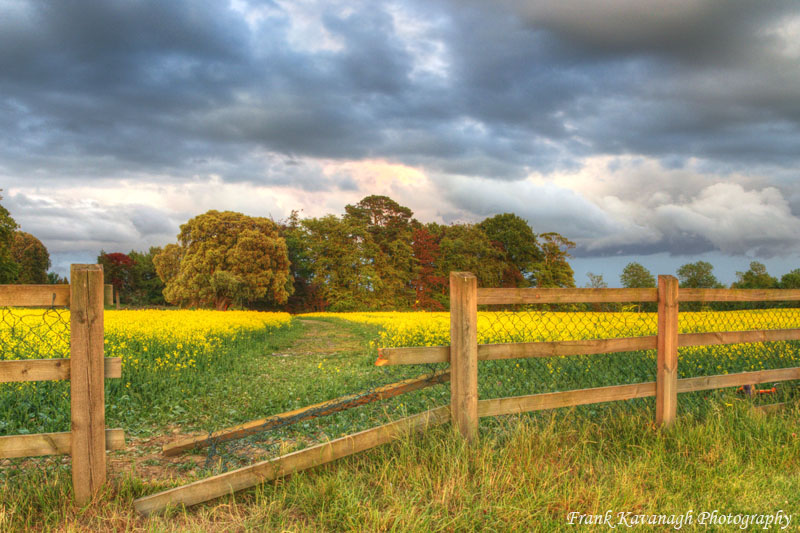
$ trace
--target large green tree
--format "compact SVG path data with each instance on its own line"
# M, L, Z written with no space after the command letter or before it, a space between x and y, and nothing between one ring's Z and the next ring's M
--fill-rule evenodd
M471 224L455 224L448 226L429 225L435 234L439 233L439 246L440 258L438 264L437 274L449 280L449 273L453 271L465 271L472 272L476 277L480 286L487 287L500 287L506 267L504 254L502 250L495 246L480 226Z
M287 302L287 310L295 313L324 310L326 306L321 284L314 277L314 270L309 248L310 237L308 231L300 220L298 211L293 210L288 220L281 224L280 229L287 245L287 251L290 263L290 275L293 286L293 291Z
M800 289L800 269L793 269L793 270L783 275L779 283L779 288L786 289Z
M495 245L502 251L507 264L503 274L502 286L511 287L529 287L534 277L533 271L534 265L543 260L543 253L538 245L536 236L527 222L520 217L512 213L504 213L485 219L479 225L491 241Z
M19 267L12 257L11 249L15 231L18 227L15 221L4 207L0 204L0 284L4 284L13 283L16 279L19 271ZM3 196L0 196L1 201Z
M620 278L621 283L624 288L651 288L656 286L656 280L649 270L639 263L637 262L629 262L624 268Z
M185 306L213 306L219 310L228 309L232 304L248 302L266 297L278 304L286 303L291 287L289 280L289 263L286 244L275 223L268 219L259 217L250 217L237 212L211 210L190 220L181 226L177 245L169 245L154 258L156 269L165 285L164 296L168 302Z
M732 284L732 288L743 289L769 289L778 288L779 284L778 279L768 274L766 267L763 263L754 261L750 263L750 268L744 272L736 272L737 281Z
M713 265L704 261L696 261L698 262L683 264L677 271L680 287L685 288L722 288L724 287L713 274Z
M365 225L352 218L339 218L332 214L321 218L306 219L301 222L308 239L308 256L312 271L312 283L319 284L324 299L332 311L352 311L379 307L375 296L381 285L372 259L376 254L375 246Z
M533 265L531 274L535 286L543 288L549 287L554 288L560 287L565 288L575 287L574 272L568 262L569 250L575 247L575 243L555 232L547 232L539 235L542 258Z
M13 283L26 284L44 284L48 282L48 277L47 272L51 265L50 257L46 248L39 239L28 233L20 231L14 232L11 247L11 256L13 260L17 265L17 276Z
M364 198L356 204L346 206L344 220L350 226L364 227L364 231L360 231L368 241L362 250L368 254L363 258L371 265L375 272L375 282L373 294L373 303L376 307L389 309L408 308L414 302L414 291L412 284L416 267L412 246L412 211L386 196L371 195Z
M147 252L130 251L128 255L133 262L131 275L129 301L134 305L143 306L162 305L166 303L164 299L163 292L165 286L164 282L160 279L156 271L153 258L161 252L161 248L157 247L150 247Z

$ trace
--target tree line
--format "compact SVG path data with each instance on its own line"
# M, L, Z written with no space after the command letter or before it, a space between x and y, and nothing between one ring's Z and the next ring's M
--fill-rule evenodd
M481 287L576 287L573 270L568 261L575 243L555 232L535 233L526 221L513 213L496 214L476 224L456 223L445 225L417 221L411 210L388 197L372 195L346 207L342 215L302 218L296 210L284 222L216 209L195 217L181 226L176 243L128 253L102 251L96 260L104 266L106 282L114 285L117 296L127 306L154 306L211 307L222 310L235 306L262 309L285 309L292 312L379 310L445 310L448 305L448 278L451 271L474 272ZM37 238L20 230L8 211L0 205L0 283L63 283L67 281L51 271L48 251ZM777 278L770 275L763 264L753 260L746 272L738 272L733 288L800 288L800 268ZM682 288L722 288L709 262L699 261L683 265L676 271ZM622 270L620 285L629 288L656 287L656 279L641 263L631 262ZM602 275L588 273L590 287L608 287Z

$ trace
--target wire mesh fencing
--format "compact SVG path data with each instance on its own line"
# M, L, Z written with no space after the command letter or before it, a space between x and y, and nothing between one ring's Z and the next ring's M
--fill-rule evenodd
M478 344L515 343L549 343L652 336L657 334L658 323L657 314L646 304L616 304L524 305L513 308L492 306L478 313ZM488 399L546 393L654 381L656 373L656 351L652 349L610 353L538 357L485 361L479 362L478 377L478 399ZM617 402L616 407L640 408L652 404L652 399L646 398ZM608 406L593 405L581 409L591 412Z
M800 366L800 340L753 342L717 345L680 347L678 351L678 378L687 378L781 369ZM731 332L784 330L800 328L800 307L797 302L716 302L712 303L682 302L679 317L680 333ZM799 381L783 381L771 383L752 383L733 388L679 394L678 413L700 413L712 407L710 399L737 398L748 400L755 405L788 401L797 397Z
M69 381L26 382L0 382L0 436L66 431L70 430L70 410ZM0 307L0 361L61 358L70 358L70 316L68 309L57 307L42 309L31 309ZM29 483L31 479L42 480L53 476L59 471L65 472L69 470L69 456L52 456L50 457L0 458L0 486L7 490Z

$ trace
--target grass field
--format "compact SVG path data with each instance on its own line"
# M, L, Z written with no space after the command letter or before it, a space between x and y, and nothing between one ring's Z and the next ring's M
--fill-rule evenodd
M160 337L168 349L127 337L109 338L110 348L130 362L118 384L108 386L108 426L126 428L127 449L110 454L110 484L102 502L79 510L71 506L68 462L56 458L7 463L0 469L0 531L30 529L188 531L220 530L381 531L572 530L565 517L569 511L593 513L609 509L646 513L681 513L689 509L734 512L774 512L780 508L800 522L800 441L797 437L797 406L767 416L751 413L751 401L724 390L713 395L704 413L682 412L677 426L663 433L652 428L652 407L644 402L620 417L620 409L579 409L521 417L482 420L480 444L470 449L454 439L448 426L212 503L144 520L132 511L132 499L212 474L220 464L197 452L169 460L158 454L162 445L182 436L205 432L416 375L428 369L415 367L374 367L376 345L382 341L383 324L326 315L296 317L291 321L225 337L193 365L170 354L186 346L174 335ZM269 455L375 425L385 419L448 401L449 387L442 386L276 431L257 452ZM49 413L46 403L33 394L58 394L44 389L23 393L8 386L0 391L4 420L19 417L0 434L64 430L53 409L48 422L38 412ZM217 450L210 457L229 459L229 466L254 459L253 442L246 448ZM514 381L531 382L514 366ZM10 407L21 396L28 406ZM139 374L131 368L139 355Z

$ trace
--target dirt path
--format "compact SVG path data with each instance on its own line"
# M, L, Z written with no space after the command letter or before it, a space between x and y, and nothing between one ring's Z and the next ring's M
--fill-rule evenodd
M181 426L166 426L161 434L147 438L128 437L126 449L109 455L109 471L119 475L134 470L138 478L145 481L156 481L179 477L183 477L205 463L206 454L192 455L184 454L174 457L164 457L160 451L164 445L186 437L198 435L197 432L187 434ZM326 357L349 352L362 352L365 348L363 339L338 324L322 320L304 318L296 320L302 325L303 331L290 346L270 355L277 357L317 356Z
M332 355L337 353L363 350L364 346L363 340L359 338L345 328L333 323L321 320L302 318L297 320L302 324L304 330L302 334L291 347L274 355L287 357L301 355Z

